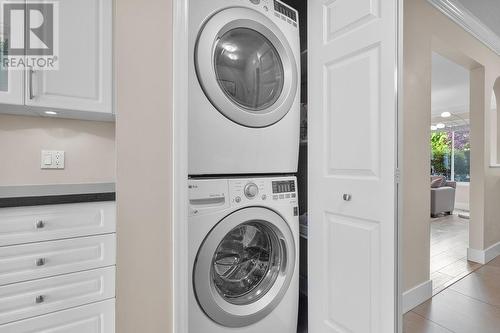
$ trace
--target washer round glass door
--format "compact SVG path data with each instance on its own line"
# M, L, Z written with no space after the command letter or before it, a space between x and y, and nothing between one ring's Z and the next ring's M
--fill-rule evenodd
M240 327L249 325L260 320L271 312L279 303L288 289L295 265L295 243L289 226L278 214L271 210L260 207L252 207L239 210L226 217L216 225L205 239L198 252L193 273L194 290L199 303L204 312L214 321L224 326L231 327Z
M202 29L197 42L195 55L197 76L204 91L211 102L224 116L241 125L251 127L264 127L272 125L285 116L290 109L297 92L297 65L292 51L283 33L268 17L254 10L246 8L230 8L217 13L211 17Z

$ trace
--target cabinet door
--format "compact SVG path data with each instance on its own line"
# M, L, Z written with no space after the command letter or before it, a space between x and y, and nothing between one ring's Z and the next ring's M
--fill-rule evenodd
M0 104L8 104L23 105L24 103L23 97L24 91L24 70L20 69L10 69L4 68L1 65L8 55L0 49Z
M50 108L112 113L112 0L65 0L58 2L59 6L59 39L58 70L42 70L31 72L26 70L26 105Z
M115 300L108 300L106 301L92 304L67 310L57 312L46 315L15 322L0 326L0 332L5 333L31 333L35 332L52 333L115 333Z

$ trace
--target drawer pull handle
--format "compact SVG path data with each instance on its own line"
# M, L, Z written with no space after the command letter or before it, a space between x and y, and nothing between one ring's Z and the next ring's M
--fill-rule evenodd
M45 227L45 225L44 221L40 220L38 222L37 220L36 227L37 229L41 229Z
M46 259L44 258L38 258L36 261L36 266L44 266L46 263Z
M36 304L40 304L44 302L45 300L45 296L41 295L40 295L38 296L37 296L35 300Z

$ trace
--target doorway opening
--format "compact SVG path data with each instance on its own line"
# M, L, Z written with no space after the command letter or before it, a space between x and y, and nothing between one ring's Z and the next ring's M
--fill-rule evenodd
M480 265L467 261L467 249L469 245L469 234L470 202L469 197L471 157L470 130L470 71L460 65L437 53L432 52L432 90L431 94L430 161L431 178L430 195L431 204L430 221L430 276L433 283L433 295L438 293L476 269Z

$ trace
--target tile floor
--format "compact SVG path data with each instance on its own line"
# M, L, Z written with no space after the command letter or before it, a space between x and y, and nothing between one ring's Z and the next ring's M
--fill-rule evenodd
M500 333L500 256L496 259L478 269L416 308L404 315L404 333Z
M479 264L467 261L467 254L469 230L469 220L458 217L458 211L453 215L440 217L431 219L431 249L430 268L431 278L433 282L433 295L438 293L470 273L480 267Z

